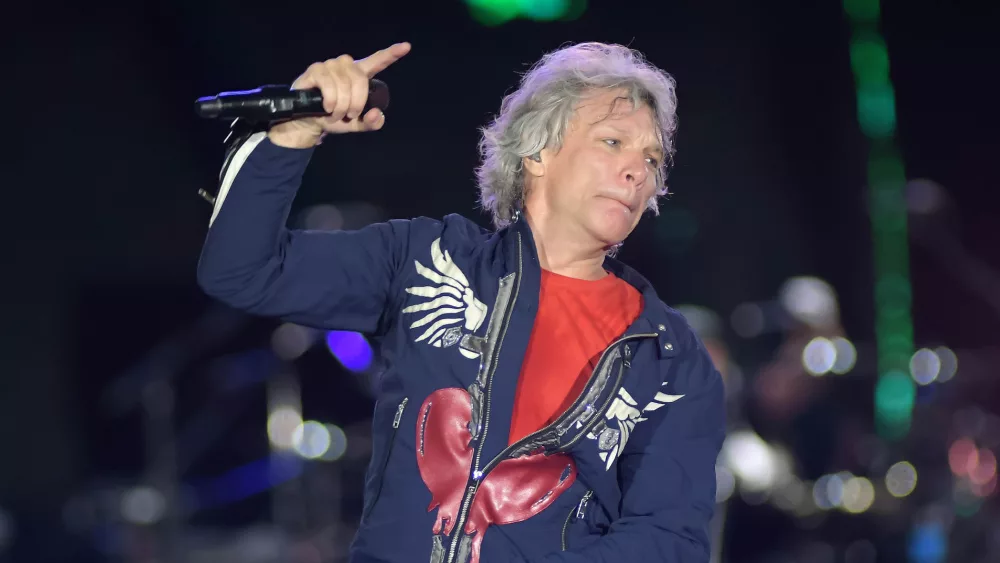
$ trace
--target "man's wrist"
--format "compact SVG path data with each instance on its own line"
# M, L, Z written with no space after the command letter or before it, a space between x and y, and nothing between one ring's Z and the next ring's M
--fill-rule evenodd
M322 138L322 134L315 134L303 131L290 131L273 128L267 132L269 140L274 144L281 147L296 149L306 149L314 147L319 144Z

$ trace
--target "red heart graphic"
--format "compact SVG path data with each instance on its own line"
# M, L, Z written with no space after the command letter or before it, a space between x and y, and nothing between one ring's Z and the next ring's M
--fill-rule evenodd
M432 533L451 535L470 476L472 461L471 434L469 427L471 421L472 403L470 395L464 389L450 388L435 391L423 403L417 421L417 459L421 477L433 496L427 511L439 508ZM469 510L463 532L473 537L470 563L478 563L482 539L487 527L523 521L539 513L550 505L575 481L576 469L572 459L564 454L547 456L539 453L501 461L481 482Z

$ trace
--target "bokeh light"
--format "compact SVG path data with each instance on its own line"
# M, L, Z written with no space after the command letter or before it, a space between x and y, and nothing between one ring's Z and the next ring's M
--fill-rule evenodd
M295 442L294 436L296 431L303 422L300 412L294 408L288 407L280 407L273 410L269 415L267 423L267 430L269 439L272 445L278 449L290 449L294 448Z
M857 361L857 354L856 349L851 341L843 337L838 336L831 339L835 349L836 355L831 371L836 374L845 374L850 372L854 367Z
M941 370L941 361L937 354L932 350L924 348L915 352L911 358L909 367L911 375L914 381L920 385L928 385L937 379Z
M804 347L802 355L803 368L812 375L818 376L826 374L830 372L836 363L836 348L832 341L823 337L815 337Z
M859 514L868 510L874 502L875 496L875 491L874 486L870 480L864 477L852 477L844 484L843 491L843 497L841 505L845 511L854 514Z
M885 480L886 486L890 494L898 498L906 497L914 491L917 483L917 474L916 470L912 464L906 461L901 461L891 466L887 472Z
M966 438L961 438L952 443L948 451L948 460L951 471L957 476L967 476L979 463L979 453L974 442L970 439Z
M305 421L294 429L292 436L294 450L302 457L308 459L314 459L321 458L329 449L331 442L330 434L326 426L316 421Z
M372 364L374 353L366 338L358 332L346 331L330 331L327 335L327 346L336 359L347 369L353 372L361 372L367 370Z

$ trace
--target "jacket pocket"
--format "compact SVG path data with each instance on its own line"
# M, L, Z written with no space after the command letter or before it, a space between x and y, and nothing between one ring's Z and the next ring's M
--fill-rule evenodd
M374 493L370 501L366 503L366 507L363 513L363 518L367 518L373 511L380 497L385 479L385 475L391 456L400 422L409 398L403 398L398 405L394 416L392 420L391 431L389 437L381 463L377 470L378 472L375 477L377 480L377 485ZM376 432L381 430L375 429Z
M587 490L577 504L573 506L567 515L562 527L561 538L561 545L562 551L568 550L568 532L571 525L575 522L585 518L588 504L593 494L593 490Z

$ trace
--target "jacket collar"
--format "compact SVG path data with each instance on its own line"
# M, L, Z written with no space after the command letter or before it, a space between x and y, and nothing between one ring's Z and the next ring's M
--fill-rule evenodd
M676 312L671 316L671 309L660 299L651 283L634 269L619 260L609 257L604 261L604 268L636 288L643 297L643 309L635 323L627 330L627 334L642 333L656 333L660 359L676 356L681 350L682 344L678 332ZM529 283L528 287L540 288L541 268L532 232L526 220L521 215L517 215L512 223L499 232L503 240L506 271L517 271L520 262L523 282Z

